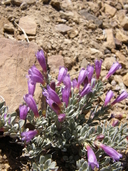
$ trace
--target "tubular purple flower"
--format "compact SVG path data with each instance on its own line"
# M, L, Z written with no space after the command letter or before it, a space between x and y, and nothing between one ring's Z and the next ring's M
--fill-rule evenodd
M113 128L114 127L118 125L119 123L120 122L116 119L114 119L112 123Z
M25 105L20 105L19 108L20 115L20 119L21 119L25 120L28 112L29 111L29 107Z
M85 78L83 83L84 87L89 83L88 80L87 76L86 78Z
M49 99L51 99L57 104L60 106L62 105L62 102L61 102L59 97L55 91L48 85L47 87L47 91L49 95Z
M107 105L110 101L111 99L114 95L111 89L109 92L108 90L108 92L105 99L104 106L108 106Z
M50 86L55 92L56 87L55 83L56 82L52 81L51 81Z
M58 85L60 85L62 82L64 78L67 74L67 69L63 67L61 67L59 68L58 81L59 81Z
M44 78L40 71L34 66L33 66L29 69L28 74L29 72L29 77L33 83L39 83L44 84Z
M82 97L87 94L91 92L92 88L90 85L91 84L87 84L80 93L81 98Z
M70 92L70 90L69 89L65 87L66 88L62 88L62 98L63 102L65 102L67 108L69 102Z
M24 100L28 106L33 112L35 116L35 117L39 117L39 114L37 108L36 103L32 95L31 94L27 94L23 97L24 99Z
M57 114L61 113L61 110L59 106L51 99L47 99L46 101L54 112Z
M105 136L102 134L101 134L97 136L96 139L97 140L103 140Z
M58 116L58 120L59 122L63 122L65 120L66 116L65 114L59 114Z
M69 89L70 92L71 88L71 83L70 76L68 75L64 77L63 82L67 89Z
M87 70L86 70L83 68L82 68L79 74L77 88L81 87L80 86L84 81L87 75Z
M73 80L72 80L71 84L73 88L76 88L78 83L77 84L77 80L75 79Z
M22 139L22 141L26 141L26 143L30 142L32 138L33 139L35 137L38 132L36 131L38 130L30 130L32 131L23 132L21 133Z
M112 75L119 69L121 68L121 64L120 64L117 62L113 64L108 73L106 76L106 80L107 79Z
M35 65L34 65L29 69L28 73L31 75L32 74L39 75L41 77L42 76L41 72L37 69Z
M87 78L88 76L88 82L91 83L91 81L93 74L94 70L94 66L88 65L87 68L88 73Z
M28 93L32 95L33 96L34 96L35 88L36 84L35 83L30 80L32 79L29 79L28 82Z
M118 161L121 157L122 159L122 154L119 153L114 149L110 147L103 144L98 145L101 147L99 148L102 148L106 154L110 156L112 158L113 158L114 161Z
M43 50L41 50L36 53L37 60L38 58L39 64L40 64L42 68L45 73L47 72L47 68L45 56Z
M98 165L97 159L94 152L93 151L89 145L86 145L87 153L88 158L88 162L92 169L93 171L95 167L99 168L99 163Z
M95 66L96 78L99 79L101 70L102 60L97 61L99 60L95 60Z
M114 104L119 102L127 98L128 97L128 93L125 91L124 91L110 104L114 105Z

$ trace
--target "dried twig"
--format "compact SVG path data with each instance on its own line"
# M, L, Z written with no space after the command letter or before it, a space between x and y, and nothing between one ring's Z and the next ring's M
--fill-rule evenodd
M29 40L27 35L24 30L25 29L22 29L14 20L14 22L21 30L23 32L26 39L29 44Z

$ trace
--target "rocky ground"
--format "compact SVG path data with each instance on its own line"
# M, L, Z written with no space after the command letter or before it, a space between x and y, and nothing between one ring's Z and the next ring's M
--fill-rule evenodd
M76 78L81 67L85 67L90 63L94 63L94 59L102 59L103 61L101 77L104 77L110 68L114 61L119 61L122 65L122 70L118 71L114 76L112 76L105 88L105 91L112 89L115 93L115 97L124 89L128 91L128 15L128 0L53 0L1 0L0 3L0 71L0 94L4 97L11 113L16 110L23 100L23 96L27 91L27 83L25 78L28 70L34 63L39 67L35 58L35 54L39 48L43 48L46 53L50 72L55 79L56 77L60 66L64 66L68 68L71 78ZM11 166L6 155L1 150L0 163L0 170L10 170L8 169L16 170L17 168ZM128 105L127 107L128 101L127 100L115 105L114 110L115 113L127 113ZM35 98L39 104L40 102L40 90L38 86L35 94ZM104 101L105 94L101 97L101 101Z

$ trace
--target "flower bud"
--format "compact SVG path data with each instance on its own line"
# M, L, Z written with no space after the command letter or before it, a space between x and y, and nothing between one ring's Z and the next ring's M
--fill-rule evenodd
M114 95L112 91L111 90L109 91L108 92L105 99L104 106L107 106L111 99Z
M37 52L36 55L37 58L39 63L41 66L44 72L47 72L47 66L44 54L43 50L41 50Z
M97 136L96 139L97 140L103 140L105 136L102 134L101 134Z
M35 88L36 84L33 82L32 81L30 78L28 81L28 93L32 95L33 96L34 96Z
M114 105L114 104L119 102L127 98L128 97L128 93L125 91L124 91L110 104Z
M88 163L91 167L93 171L95 169L96 168L94 167L99 168L99 163L98 165L97 159L94 152L93 151L89 145L85 143L85 146L87 150Z
M59 122L63 122L65 120L66 116L65 114L59 114L58 116L58 120Z
M102 60L98 61L97 59L95 62L95 66L96 78L99 79L101 70Z
M114 119L112 123L113 128L114 127L118 125L119 123L120 122L116 119Z
M30 108L33 112L35 116L35 117L39 117L39 114L37 108L36 103L32 95L28 94L27 93L24 97L23 96L24 100L28 106L29 108L30 106Z
M77 88L79 89L80 86L84 81L87 75L87 70L86 70L83 68L82 68L79 74L78 79Z
M112 75L119 69L121 68L121 65L117 62L113 64L108 73L106 76L106 80L107 79Z
M100 144L100 148L102 148L106 154L110 156L112 158L113 158L114 161L118 161L121 157L122 159L122 154L119 153L114 149L101 143Z
M88 74L87 78L88 76L88 82L91 83L91 81L93 74L94 70L94 66L88 65L87 68Z
M25 120L28 112L29 111L29 107L28 107L25 105L20 105L19 108L20 115L20 119L21 119Z
M91 92L92 88L90 85L91 84L87 84L80 93L81 98L82 97L87 94Z
M32 138L33 139L36 135L37 134L37 130L30 130L32 131L22 132L21 135L22 137L22 141L26 141L26 143L30 142Z
M62 82L64 78L67 74L67 69L64 67L60 67L59 70L58 79L59 83L56 85L60 85Z

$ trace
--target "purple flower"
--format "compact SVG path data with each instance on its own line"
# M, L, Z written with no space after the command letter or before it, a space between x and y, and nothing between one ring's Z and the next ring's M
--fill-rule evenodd
M91 81L93 74L94 70L94 66L89 65L87 66L88 76L88 82L91 83Z
M66 88L62 88L62 98L63 102L65 102L67 108L69 102L70 92L70 90L69 89L65 87Z
M43 76L39 70L33 65L29 70L28 73L29 73L29 77L33 83L39 83L44 84L44 80Z
M70 76L68 75L64 77L63 82L67 89L69 89L70 92L71 88L71 83Z
M32 80L30 78L28 81L28 93L32 95L33 97L34 95L35 89L35 85L36 86L34 82L30 81Z
M58 107L58 103L57 105L52 99L47 99L46 101L54 112L57 114L61 113L61 110L59 106Z
M22 141L26 141L26 143L30 142L32 138L33 139L35 137L38 132L36 131L38 130L30 130L32 131L23 132L21 133L22 139Z
M75 79L73 80L72 80L71 84L73 88L76 88L78 83L77 84L77 80Z
M20 105L19 107L20 115L20 119L21 119L25 120L28 112L29 111L29 107L28 107L25 105Z
M125 91L123 91L112 103L113 106L114 104L119 102L127 98L128 97L128 93Z
M65 114L59 114L58 116L58 120L59 122L63 122L65 120L66 116Z
M50 86L55 92L56 87L55 83L56 82L52 81L51 81Z
M103 140L105 136L102 134L99 135L95 138L98 140Z
M55 91L48 85L47 87L47 91L49 96L49 99L51 99L57 104L60 106L62 105L62 102L61 102L59 97Z
M89 145L86 145L87 153L88 158L88 162L92 169L93 171L95 167L99 168L99 163L98 165L97 159L94 152L93 151Z
M106 76L106 80L107 79L112 75L119 69L121 68L121 65L117 62L113 64L108 73Z
M118 161L122 156L123 155L119 153L114 149L110 147L103 144L100 144L100 146L104 151L104 152L112 158L113 158L114 161Z
M105 99L104 106L108 106L107 105L110 101L111 99L114 95L111 89L109 92L108 90L108 92Z
M67 74L67 69L63 67L60 67L59 70L58 81L59 81L58 85L60 85L62 82L64 78Z
M95 66L96 78L99 79L101 70L102 60L98 61L97 59L95 62Z
M80 93L81 98L82 97L87 94L91 92L92 88L90 85L91 84L87 84Z
M84 81L87 75L87 71L83 68L82 68L79 74L77 86L78 89L80 86Z
M116 119L114 119L112 123L113 128L114 127L118 125L119 121Z
M47 72L47 67L45 57L43 50L41 50L37 52L36 55L37 58L44 72Z
M24 97L23 96L24 100L28 106L29 108L30 106L30 108L33 112L35 116L35 117L39 117L39 114L37 108L36 103L32 95L28 94L27 93Z

